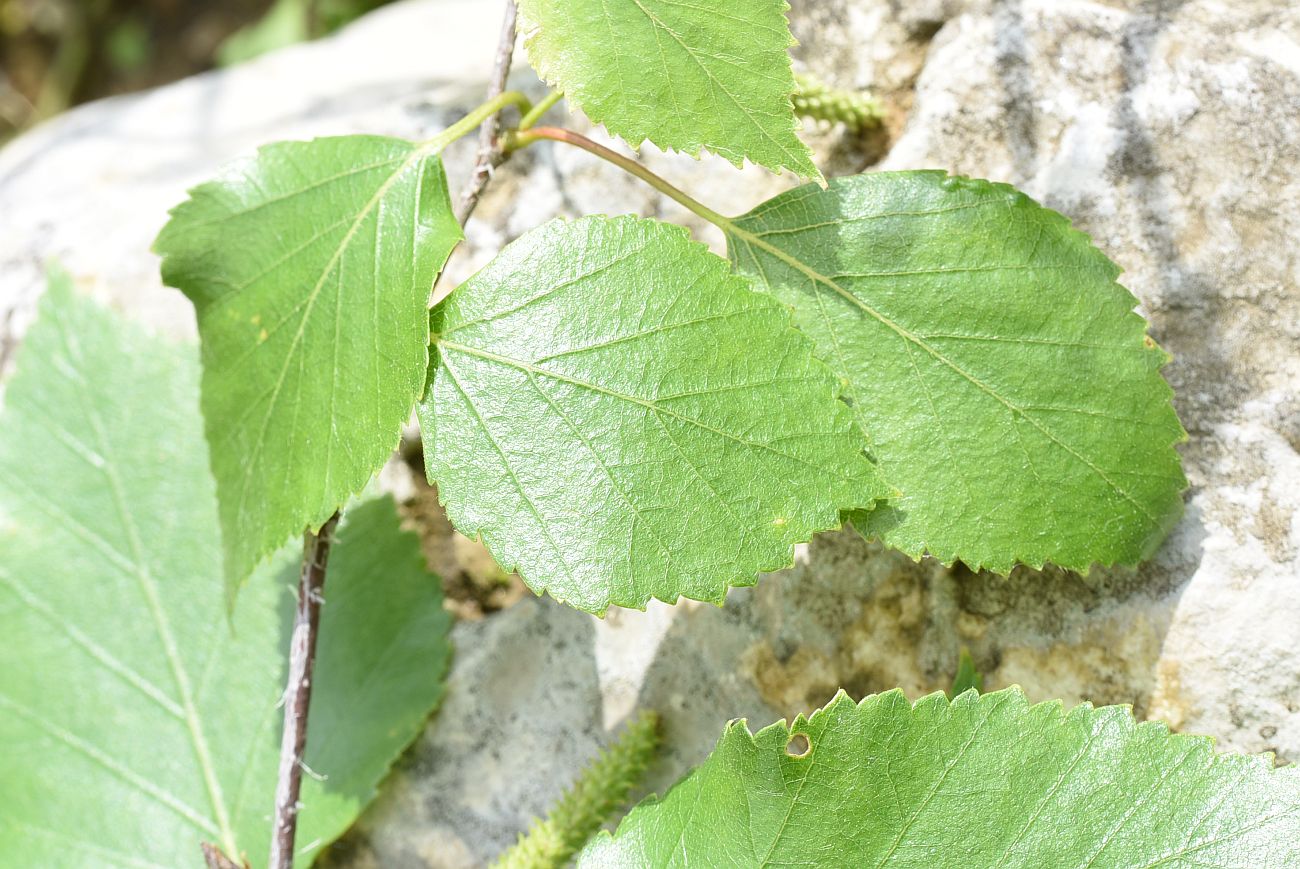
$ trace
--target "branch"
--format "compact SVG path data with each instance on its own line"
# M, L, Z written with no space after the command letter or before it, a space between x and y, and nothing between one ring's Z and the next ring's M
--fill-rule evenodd
M337 512L314 534L307 532L304 536L304 553L298 593L298 605L291 639L289 676L284 697L285 709L270 858L267 869L292 869L301 782L318 626L329 551L339 516ZM456 209L456 218L462 226L473 211L495 168L507 158L500 140L499 108L483 123L478 153L472 177ZM526 102L520 94L503 101L515 43L517 9L515 0L507 0L500 40L488 94L488 103L514 102L527 112ZM224 856L204 850L209 863Z
M322 596L332 538L340 516L337 511L315 535L309 531L304 534L304 552L298 592L298 604L291 638L289 675L284 697L285 710L270 857L268 869L292 869L303 761L306 743L308 716Z
M228 857L214 844L203 842L201 847L207 869L249 869L246 860L242 863L236 863Z
M499 112L485 122L480 131L479 149L470 181L455 209L456 220L463 226L474 210L495 169L507 158L499 139L500 129ZM516 36L517 9L515 0L507 0L493 72L487 95L489 101L504 92L511 65Z

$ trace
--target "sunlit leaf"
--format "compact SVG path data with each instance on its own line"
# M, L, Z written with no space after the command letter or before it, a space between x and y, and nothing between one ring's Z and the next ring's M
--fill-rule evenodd
M810 184L778 196L736 220L727 230L730 254L738 270L794 309L796 324L815 341L818 353L839 375L883 474L903 494L884 508L854 519L861 529L907 552L1005 572L1018 562L1087 570L1092 564L1135 563L1151 554L1181 514L1184 479L1174 444L1186 437L1170 404L1171 391L1159 372L1169 357L1148 338L1133 296L1115 281L1120 270L1063 218L1006 185L948 177L938 172L897 172L838 179L826 191Z
M1278 867L1300 865L1300 770L1274 768L1270 757L1215 756L1210 739L1170 734L1161 723L1136 724L1128 707L1078 707L1066 714L1058 702L1030 706L1018 688L982 695L968 693L951 702L938 693L911 705L898 690L855 703L843 694L810 718L773 724L752 735L743 721L730 723L712 755L659 800L651 798L632 811L613 834L599 834L579 857L581 867L712 866L1027 867L1168 867Z
M807 146L795 136L796 122L791 99L795 86L788 49L793 42L785 16L788 6L785 0L729 0L699 3L666 0L520 0L521 25L531 61L544 79L559 89L591 118L637 147L646 139L660 147L697 155L703 147L739 166L745 158L775 171L785 168L800 176L821 179Z
M793 545L840 523L840 510L869 506L888 493L862 452L862 440L828 367L812 357L810 343L791 327L788 310L752 289L679 227L633 218L591 218L547 224L516 241L440 305L432 319L438 351L430 391L420 410L428 470L460 531L481 536L501 564L518 570L533 589L598 614L611 605L642 607L651 598L720 601L729 586L752 584L755 573L790 565Z
M261 866L269 849L287 654L299 558L292 549L255 573L229 620L224 600L216 500L200 428L197 353L145 334L74 295L64 278L55 279L25 340L0 415L0 800L0 864L26 867L201 866L200 841L210 841ZM400 750L421 731L429 711L441 696L449 627L437 581L425 571L415 537L399 531L393 503L382 498L352 508L341 525L325 590L310 728L298 839L304 864L357 817Z
M392 452L422 388L427 367L427 307L435 277L462 235L452 213L441 161L430 147L382 137L353 136L272 144L189 193L156 241L165 282L182 290L195 304L203 352L202 405L216 478L230 597L256 564L306 527L319 527L349 497L359 491Z

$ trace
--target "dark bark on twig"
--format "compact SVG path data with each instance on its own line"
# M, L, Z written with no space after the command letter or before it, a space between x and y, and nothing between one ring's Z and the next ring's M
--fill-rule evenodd
M285 711L269 869L292 869L299 796L320 611L330 545L339 514L335 513L315 535L304 534L304 554L298 594L298 606L291 640L289 677L284 698ZM456 219L463 226L475 208L494 171L507 158L499 140L499 113L485 122L480 132L479 148L472 176L455 209ZM510 69L516 36L516 0L507 0L499 44L487 97L489 101L504 92ZM241 869L217 849L204 844L204 853L209 869Z
M203 842L201 847L207 869L249 869L246 860L242 863L236 863L228 857L214 844Z
M298 592L298 601L289 652L289 674L284 697L285 710L273 825L269 869L292 869L303 761L307 736L308 713L313 683L313 674L323 588L333 534L340 515L336 512L315 535L309 531L304 534L304 552Z
M474 210L495 169L503 163L506 157L500 141L500 122L498 113L481 126L477 158L469 183L455 209L456 220L463 226ZM510 70L516 37L516 25L517 11L515 0L507 0L494 68L487 95L489 100L504 92Z

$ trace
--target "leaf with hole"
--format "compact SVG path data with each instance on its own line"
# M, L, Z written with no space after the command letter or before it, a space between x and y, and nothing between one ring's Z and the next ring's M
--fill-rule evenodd
M391 453L423 387L428 358L427 309L434 279L462 235L451 209L443 167L432 146L373 136L354 136L272 144L189 193L155 242L166 283L182 290L195 304L203 351L202 404L218 491L230 598L257 563L306 527L317 528L350 496L360 490Z
M155 339L81 299L61 277L53 282L18 356L0 419L0 623L6 628L0 662L0 863L30 867L197 866L202 840L262 862L269 848L282 716L281 707L300 547L292 547L254 574L228 621L225 616L215 495L201 436L196 352ZM443 690L449 623L436 579L426 572L415 536L399 531L392 500L379 498L350 509L340 529L325 590L306 763L315 775L303 777L299 866L345 830L370 800L397 755L420 731Z
M1300 770L1274 768L1270 757L1215 756L1210 739L1170 734L1162 723L1135 724L1129 708L1080 706L1065 714L1059 702L1030 705L1018 688L982 695L967 693L951 702L938 693L910 705L899 690L872 696L856 704L841 692L827 707L789 725L782 721L751 734L742 720L729 724L712 755L659 799L650 798L631 812L613 834L599 833L579 857L579 867L707 866L1040 867L1288 867L1300 864Z
M834 181L826 191L809 184L765 202L726 228L731 259L758 287L794 307L796 322L839 376L882 472L903 494L884 508L854 519L863 531L907 552L1004 572L1018 562L1086 570L1093 564L1133 564L1150 555L1180 515L1185 482L1174 445L1185 438L1159 370L1169 357L1148 338L1133 295L1115 282L1120 270L1061 217L1008 186L925 171L869 174Z
M740 166L745 159L779 172L783 167L803 177L821 179L808 147L797 138L792 96L796 86L787 49L794 43L784 14L789 7L785 0L758 0L699 3L668 0L520 0L521 27L530 59L540 75L594 120L637 147L646 139L660 147L697 155L704 148Z
M811 346L790 324L789 310L757 292L679 227L627 217L551 222L516 241L434 310L436 353L429 393L420 408L428 476L437 485L454 524L465 534L479 535L502 564L518 570L531 587L585 610L602 614L609 605L641 607L652 597L672 602L679 596L719 603L729 586L752 584L756 572L789 566L793 545L824 529L839 527L841 510L868 507L889 493L862 452L861 439L829 369L811 356Z

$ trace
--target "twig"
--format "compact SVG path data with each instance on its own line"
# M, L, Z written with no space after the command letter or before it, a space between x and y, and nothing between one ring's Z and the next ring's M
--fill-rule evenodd
M510 134L506 143L507 153L512 153L541 140L557 141L580 148L610 163L639 178L692 212L729 233L739 233L734 221L707 207L638 162L571 130L546 126L539 126Z
M270 857L268 869L292 869L303 761L307 735L308 712L312 690L312 681L323 588L332 538L340 515L336 512L314 535L309 531L304 534L304 552L298 592L298 604L291 638L289 674L284 699L285 709Z
M304 554L298 594L298 606L291 640L289 677L285 694L285 710L269 869L292 869L296 827L318 625L330 545L339 514L335 513L314 536L309 532L304 535ZM495 168L503 162L506 156L500 138L499 112L493 114L482 126L478 153L470 182L456 208L455 218L463 225L473 211ZM516 34L516 0L507 0L499 45L488 93L489 102L503 94L510 69Z
M474 210L495 169L507 158L499 139L500 130L499 113L482 125L476 161L469 183L455 209L455 218L463 226ZM516 25L517 11L515 0L507 0L493 72L487 95L489 101L504 92L510 69L516 37Z
M248 869L248 862L237 863L225 855L217 846L203 841L201 847L207 869Z

